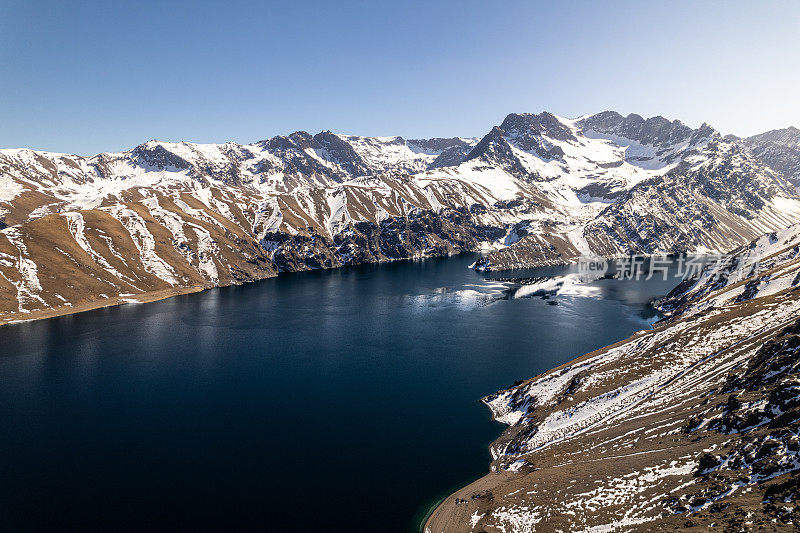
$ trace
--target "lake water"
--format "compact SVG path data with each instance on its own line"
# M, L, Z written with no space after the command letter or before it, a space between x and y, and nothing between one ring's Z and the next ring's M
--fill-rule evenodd
M0 526L3 530L158 528L296 531L413 531L431 503L488 471L488 445L502 430L479 400L483 396L650 326L657 316L649 301L667 292L676 282L601 280L546 300L536 297L512 298L483 275L466 268L476 255L287 275L243 286L216 289L144 305L133 304L0 328Z

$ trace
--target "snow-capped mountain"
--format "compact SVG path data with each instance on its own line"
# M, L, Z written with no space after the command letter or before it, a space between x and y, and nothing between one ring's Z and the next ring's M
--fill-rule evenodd
M712 265L677 287L661 304L668 317L649 330L640 331L628 339L584 356L484 399L495 419L510 426L492 446L491 473L446 498L427 522L428 533L485 531L646 531L691 528L703 531L713 525L724 531L767 530L795 530L800 522L796 503L800 497L800 359L800 224L763 237L737 250L723 262Z
M531 127L521 135L516 120L505 122L508 132L501 128L494 132L486 155L508 171L542 181L554 194L563 197L562 206L573 206L569 224L554 224L552 218L542 224L526 220L525 237L510 247L496 251L479 261L477 267L495 270L574 260L582 254L594 254L605 257L640 253L724 251L746 243L762 234L798 221L797 195L789 184L737 143L725 139L708 124L694 130L677 121L671 122L660 117L645 120L637 115L622 116L612 111L573 120L557 120L563 128L556 130L549 118L542 128ZM498 154L504 151L508 154L501 164Z
M446 255L468 250L495 249L475 266L490 269L565 263L587 253L609 256L638 252L723 251L800 220L800 198L789 184L734 140L726 140L708 125L694 130L677 121L607 112L571 120L549 114L512 114L482 138L415 139L298 132L246 145L149 141L129 151L85 157L20 149L0 150L0 321L46 315L125 301L151 299L217 285L238 283L292 271L424 256Z
M774 170L780 173L796 187L800 187L800 129L792 126L784 129L773 130L740 140L751 152Z

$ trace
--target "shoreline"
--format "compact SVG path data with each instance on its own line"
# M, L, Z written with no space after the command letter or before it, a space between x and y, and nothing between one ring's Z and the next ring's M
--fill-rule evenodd
M453 525L464 523L464 516L459 512L451 512L443 517L437 516L435 521L430 523L437 511L447 506L448 499L468 498L473 494L490 490L503 481L510 474L505 471L496 472L490 471L476 479L455 488L448 494L436 500L438 502L431 506L417 526L416 533L430 533L435 532L433 528L441 526L447 528ZM520 384L532 382L543 376L575 364L613 349L626 343L645 333L658 329L665 317L660 312L652 301L649 305L658 312L661 318L650 324L649 328L637 331L626 337L557 365L534 376L523 380ZM497 420L491 406L484 401L485 397L480 402L490 411L490 419L505 426L493 443L501 439L504 433L511 427Z
M132 296L118 296L87 302L81 304L50 309L32 311L27 313L16 312L0 317L0 327L36 321L63 316L78 314L97 309L127 304L144 304L162 300L181 295L202 292L215 286L196 285L187 287L178 287L156 291L140 293Z
M450 494L434 499L426 508L425 513L418 513L419 519L416 518L413 520L414 526L412 530L413 533L424 533L428 521L434 512L446 499Z
M373 266L432 259L444 259L470 253L481 253L480 251L466 250L458 253L429 256L416 256L404 258L391 258L383 261L371 262L305 270L279 272L267 277L251 279L240 283L220 285L196 285L185 287L176 287L156 291L139 293L129 296L116 296L75 305L56 308L37 310L25 313L21 312L10 312L6 315L0 315L0 327L17 324L76 314L97 309L131 303L138 304L150 303L181 295L202 292L209 289L218 288L234 285L243 285L293 274L333 271L348 268Z
M204 291L213 288L218 288L233 285L242 285L292 274L329 271L333 271L348 268L382 265L433 259L443 259L468 254L474 254L485 257L487 250L483 248L475 250L463 250L457 253L451 253L427 256L423 255L401 258L388 258L381 261L368 262L302 270L278 272L266 277L250 279L239 283L231 283L220 285L196 285L185 287L176 287L126 296L115 296L74 305L67 305L58 308L44 309L27 312L10 312L6 315L0 315L0 327L10 325L81 313L86 311L130 303L149 303L181 295ZM553 264L541 265L531 265L523 267L493 270L475 269L475 263L470 264L467 268L485 276L494 275L504 272L566 267L577 263L568 261Z
M425 533L425 529L429 520L435 511L451 496L466 486L470 486L484 476L481 476L463 484L454 486L444 492L439 496L430 499L428 503L423 506L420 506L419 511L414 515L412 533ZM421 512L422 508L426 511Z

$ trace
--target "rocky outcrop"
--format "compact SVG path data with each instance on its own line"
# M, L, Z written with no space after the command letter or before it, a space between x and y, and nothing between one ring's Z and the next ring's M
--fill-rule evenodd
M800 129L793 127L775 130L752 136L741 140L744 146L748 149L757 157L771 168L782 175L794 185L800 188Z
M670 121L663 117L659 116L646 119L636 114L630 114L625 117L615 111L605 111L579 120L579 124L583 129L607 135L613 135L635 141L641 144L667 148L686 141L693 135L694 131L678 120Z

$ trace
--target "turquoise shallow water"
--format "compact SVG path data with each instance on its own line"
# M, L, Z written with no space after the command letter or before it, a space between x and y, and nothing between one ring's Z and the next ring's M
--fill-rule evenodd
M0 523L12 530L141 528L171 526L186 529L265 529L285 531L411 531L427 507L446 492L487 472L490 458L486 446L503 431L479 402L480 397L648 327L657 316L648 302L669 290L676 282L601 280L580 294L563 294L550 298L510 298L482 275L466 268L477 256L463 256L288 275L243 286L216 289L144 305L128 305L0 328Z

